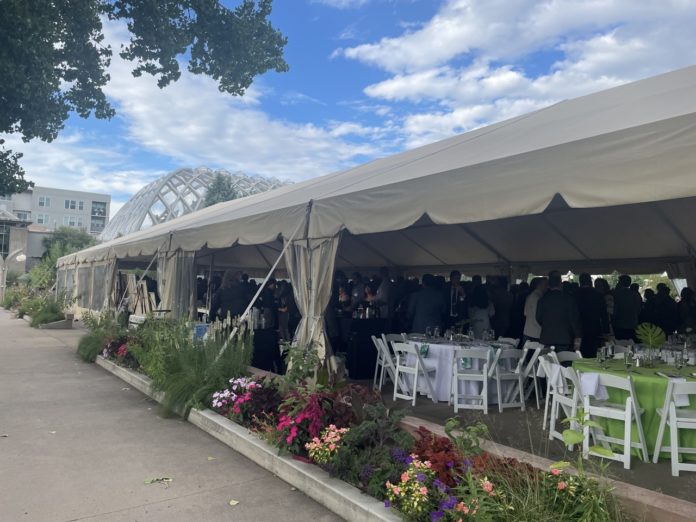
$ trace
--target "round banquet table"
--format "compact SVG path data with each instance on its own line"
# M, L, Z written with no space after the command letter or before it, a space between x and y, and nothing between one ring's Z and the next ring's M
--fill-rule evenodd
M637 401L644 412L641 418L649 456L652 459L659 427L660 417L656 410L663 407L668 382L667 378L657 375L656 372L661 372L667 375L672 375L677 373L676 367L665 364L659 364L652 367L632 367L630 373L633 380ZM610 360L605 363L606 369L601 367L595 359L582 359L573 361L572 365L575 370L581 373L604 373L624 377L628 375L623 360ZM608 436L623 439L623 422L606 419L600 419L600 423ZM696 432L689 430L680 430L680 444L689 447L696 447ZM609 402L617 404L624 404L629 393L616 389L608 389ZM684 367L680 374L689 381L696 381L691 375L695 367ZM663 446L669 446L669 427L664 431ZM632 441L638 441L637 430L634 423L632 430ZM690 396L690 407L696 410L696 397ZM669 457L669 452L661 452L661 457ZM638 450L634 449L632 453L638 455ZM691 461L695 456L688 456Z
M454 349L466 346L434 342L427 342L410 340L409 343L419 349L424 345L428 345L428 352L427 359L436 361L437 370L433 384L435 400L439 402L448 402L450 397L452 378L452 370ZM475 395L481 393L482 382L467 381L459 383L459 389L461 394ZM492 378L488 384L488 394L489 404L497 404L498 400L495 382ZM468 343L470 347L485 348L491 350L491 360L495 351L494 347L482 342ZM419 376L418 385L418 391L423 394L428 394L427 385L423 378ZM504 397L509 387L514 384L510 382L503 382L501 389ZM472 360L472 368L479 369L479 360ZM409 358L408 364L414 364L415 358ZM412 380L410 376L406 375L405 378Z

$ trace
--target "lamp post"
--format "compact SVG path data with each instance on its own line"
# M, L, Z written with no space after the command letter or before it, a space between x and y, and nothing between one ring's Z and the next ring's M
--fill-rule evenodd
M15 257L18 262L22 262L26 260L26 255L22 254L22 249L17 249L9 254L4 258L0 257L0 303L4 301L6 285L7 271L7 263L11 261Z

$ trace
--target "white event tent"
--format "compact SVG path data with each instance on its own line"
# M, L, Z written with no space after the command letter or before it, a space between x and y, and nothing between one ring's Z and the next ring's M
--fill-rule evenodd
M257 274L268 270L287 244L279 269L289 274L303 318L298 331L300 340L323 339L322 315L329 298L334 268L370 270L385 265L405 273L457 269L467 272L500 273L519 277L552 269L599 272L617 270L638 273L668 270L672 277L684 277L696 286L696 66L686 68L561 103L538 111L340 172L207 208L59 259L59 286L79 296L81 307L98 309L113 304L110 291L117 267L134 262L146 263L157 256L162 307L180 315L189 313L196 265L206 265L214 255L215 265L232 267Z

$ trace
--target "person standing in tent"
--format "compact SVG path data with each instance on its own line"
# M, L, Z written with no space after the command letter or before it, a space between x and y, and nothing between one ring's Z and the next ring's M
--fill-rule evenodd
M554 346L557 351L569 351L579 348L582 336L581 325L575 298L567 293L563 292L561 274L557 271L551 271L548 277L549 290L540 298L537 306L536 319L541 328L540 342L547 346Z
M425 333L427 328L433 329L437 327L441 327L441 321L446 309L445 303L441 291L436 288L435 283L434 276L430 274L425 274L422 279L422 288L410 296L408 310L408 316L412 323L411 332L416 333Z
M494 305L490 302L487 289L484 285L478 285L473 288L473 294L471 300L471 305L468 311L470 329L473 330L474 339L482 339L484 332L488 332L491 328L491 318L495 313Z
M613 318L614 334L617 340L622 340L633 339L635 336L635 330L638 324L639 317L642 306L642 299L630 288L631 284L631 277L622 273L619 277L617 285L613 293L614 299L614 311Z
M446 327L451 328L461 321L467 319L466 298L466 294L464 288L461 283L461 273L455 270L450 273L450 281L445 287L446 295L448 302L448 309L446 315Z
M609 319L606 308L606 302L602 296L593 286L590 274L586 273L582 273L579 277L580 286L575 296L577 300L578 308L583 335L581 347L580 347L583 357L588 358L592 358L596 357L597 351L603 342L603 336L609 335Z
M541 327L536 319L537 306L540 299L545 293L548 287L548 280L544 277L535 277L532 281L530 287L531 292L526 299L524 309L525 323L523 333L523 342L527 341L540 342L541 331Z
M247 305L247 301L246 291L241 281L241 272L234 273L228 270L224 275L221 288L214 294L211 305L211 320L219 319L222 320L226 319L228 311L231 317L240 316L245 310Z

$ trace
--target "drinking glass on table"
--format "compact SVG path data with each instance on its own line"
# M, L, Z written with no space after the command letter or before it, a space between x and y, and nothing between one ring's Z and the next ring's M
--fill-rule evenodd
M433 332L431 327L429 326L427 326L425 330L425 334L428 338L432 337Z
M627 350L624 354L624 364L627 372L631 373L630 372L633 366L633 353L631 350Z
M433 334L435 338L439 338L440 336L440 329L439 327L435 327L433 333Z

